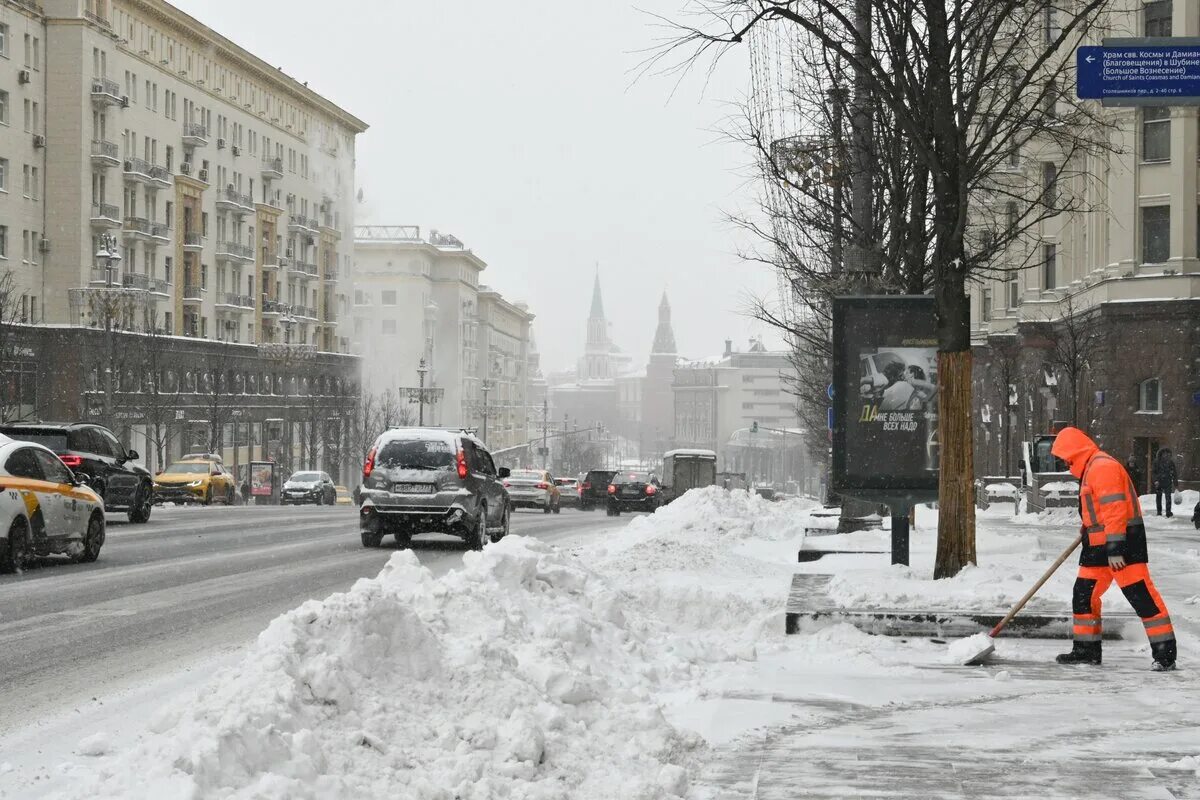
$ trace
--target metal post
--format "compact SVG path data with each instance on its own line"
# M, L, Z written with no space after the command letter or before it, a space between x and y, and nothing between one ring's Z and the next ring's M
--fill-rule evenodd
M482 384L483 400L483 424L482 437L485 444L488 442L488 417L489 411L488 404L489 394L491 387L489 381L485 379Z
M424 427L425 382L425 378L428 370L425 359L421 358L418 365L419 383L418 399L419 403L419 427Z
M909 565L910 517L912 506L907 503L901 502L894 504L891 508L891 564Z
M543 417L542 430L543 434L542 441L542 466L543 470L548 469L548 455L549 453L547 437L548 429L548 397L543 400Z

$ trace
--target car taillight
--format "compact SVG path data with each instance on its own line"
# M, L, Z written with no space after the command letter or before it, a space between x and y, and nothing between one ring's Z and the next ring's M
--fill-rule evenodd
M74 469L82 466L82 458L77 455L63 455L59 457L63 463L68 467Z
M616 485L610 484L607 489L608 494L615 494L617 489Z
M646 495L651 496L656 494L656 488L652 485L647 486L645 491Z
M545 490L550 488L550 484L543 482L539 482L535 488Z
M372 447L369 451L366 458L362 472L364 480L368 479L372 473L375 465L376 448Z
M583 493L583 488L581 487L579 487L577 491L577 492L581 497Z
M457 454L457 474L460 479L464 479L468 477L469 472L464 451L460 450Z
M511 483L508 481L504 481L503 484L504 487L509 488L511 487Z
M581 485L581 490L591 489L591 484L589 483L585 483Z

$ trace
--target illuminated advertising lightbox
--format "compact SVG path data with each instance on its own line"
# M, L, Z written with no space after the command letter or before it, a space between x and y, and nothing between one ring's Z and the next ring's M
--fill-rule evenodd
M927 296L857 296L835 298L833 306L833 488L841 494L882 502L905 496L915 501L937 499L939 457L937 371L937 345L933 297Z

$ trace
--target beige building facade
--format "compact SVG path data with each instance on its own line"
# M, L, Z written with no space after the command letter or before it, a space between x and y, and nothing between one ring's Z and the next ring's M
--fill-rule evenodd
M348 352L350 336L338 327L348 317L353 258L355 137L367 128L360 120L163 0L27 0L0 5L0 22L9 57L0 61L0 89L21 124L29 107L28 135L11 123L0 132L10 184L28 168L33 190L0 196L9 243L9 262L31 322L96 324L115 288L124 296L123 327L150 326L168 334L242 343L296 342L329 352ZM114 248L120 259L97 258Z

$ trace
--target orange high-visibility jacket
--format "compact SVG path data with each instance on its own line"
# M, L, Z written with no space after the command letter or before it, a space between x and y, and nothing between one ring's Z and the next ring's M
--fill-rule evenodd
M1085 537L1082 564L1102 565L1111 556L1122 556L1130 563L1145 563L1147 559L1144 527L1140 503L1131 479L1121 463L1099 449L1089 437L1077 428L1068 427L1059 433L1052 448L1052 454L1066 461L1073 475L1080 479L1080 511Z

